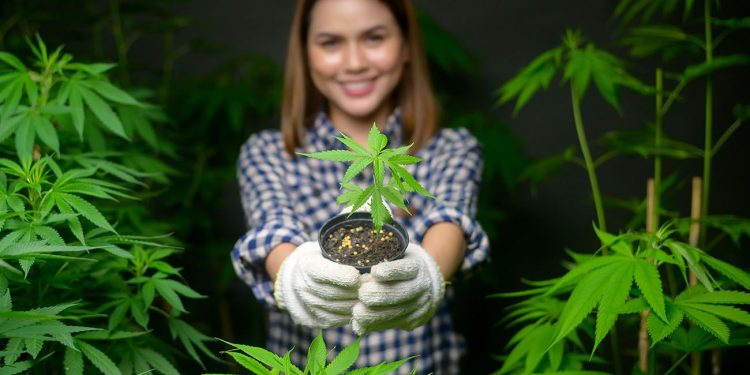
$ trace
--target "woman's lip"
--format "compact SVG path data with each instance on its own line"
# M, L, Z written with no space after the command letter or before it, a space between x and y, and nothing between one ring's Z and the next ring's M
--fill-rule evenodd
M342 89L346 95L353 97L359 97L366 96L374 90L375 86L375 79L370 80L351 82L341 82Z

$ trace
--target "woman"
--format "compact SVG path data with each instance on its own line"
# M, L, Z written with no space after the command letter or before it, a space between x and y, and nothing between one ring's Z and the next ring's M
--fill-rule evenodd
M443 285L460 269L467 270L487 257L489 242L474 216L482 165L480 145L466 130L437 128L437 105L432 92L413 8L409 0L300 0L296 6L287 53L281 131L267 131L252 135L242 148L238 163L238 177L249 231L237 241L232 256L236 272L248 284L260 302L270 308L268 349L281 354L294 347L292 361L304 364L307 347L322 327L325 341L339 350L362 336L357 368L416 356L398 371L405 374L416 368L417 373L456 374L464 340L454 331L449 311L452 289ZM407 228L411 242L404 259L374 266L370 274L362 276L352 267L334 263L323 258L315 237L322 224L342 210L335 202L346 164L294 156L296 152L312 152L343 148L334 137L342 132L367 148L367 133L374 122L390 140L389 148L414 143L412 151L424 161L407 168L437 200L413 194L408 197L410 212L395 212L395 218ZM365 184L373 178L368 170L354 183Z

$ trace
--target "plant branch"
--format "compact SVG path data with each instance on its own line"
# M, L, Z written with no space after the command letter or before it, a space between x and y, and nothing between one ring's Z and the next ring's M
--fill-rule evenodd
M666 114L670 108L674 101L682 90L683 90L687 83L686 79L681 79L678 84L671 92L669 96L664 104L661 108L660 112L658 116L662 117L666 115Z
M606 231L606 221L595 166L591 156L583 125L580 109L580 103L576 98L577 96L574 88L571 84L571 93L573 112L576 130L581 150L590 182L598 222L598 226L601 230Z
M716 143L711 150L711 157L715 156L718 151L721 147L731 136L739 127L742 123L742 120L738 119L722 134L722 135Z

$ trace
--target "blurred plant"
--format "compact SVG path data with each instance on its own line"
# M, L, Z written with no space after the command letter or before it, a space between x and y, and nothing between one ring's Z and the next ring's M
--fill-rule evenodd
M281 357L262 348L225 342L235 349L224 352L245 368L257 375L277 374L281 373L295 375L309 374L314 375L336 375L340 374L355 375L383 375L391 373L414 357L405 358L395 362L383 362L375 366L360 368L346 372L356 361L359 355L360 338L345 348L329 363L327 361L328 351L321 333L310 343L307 355L307 363L303 371L292 363L290 359L291 350ZM416 370L412 370L411 374L416 374Z
M562 45L540 55L498 90L500 103L516 100L515 114L541 89L546 89L559 71L570 87L574 120L582 161L572 147L562 154L542 161L527 171L527 177L536 179L550 169L566 161L574 161L585 167L589 178L597 219L594 229L602 245L592 256L570 252L573 259L570 269L563 277L539 282L529 282L533 289L512 293L502 293L495 296L527 298L511 308L509 325L524 325L508 345L512 348L497 374L540 372L579 371L585 366L577 353L587 350L577 332L586 333L593 342L591 356L611 331L613 370L620 375L622 368L615 327L618 323L639 329L636 373L672 373L691 354L722 347L748 344L750 315L739 306L750 303L750 273L706 253L717 241L707 241L706 228L711 225L728 233L735 241L750 228L750 220L733 216L712 217L708 212L712 157L747 118L746 106L738 106L735 112L737 119L715 143L712 137L713 123L713 94L712 75L724 69L750 62L750 54L713 56L715 48L729 33L713 38L714 26L742 24L742 19L716 20L712 15L712 1L705 0L700 34L693 35L677 26L631 26L623 40L636 58L660 54L666 63L683 54L704 50L703 60L683 68L681 73L665 73L662 67L656 68L654 86L647 86L629 74L621 60L589 43L583 47L580 32L567 30ZM635 202L631 205L646 223L646 228L628 227L624 234L614 235L606 231L605 208L596 173L603 163L615 156L633 154L652 158L654 163L652 192L645 202ZM618 88L627 87L654 98L654 122L644 131L609 132L603 137L610 150L595 159L589 148L581 112L581 100L592 80L601 96L620 112ZM664 116L687 84L705 78L705 135L703 148L667 138L663 129ZM703 180L702 200L695 206L693 218L681 218L677 212L663 209L662 198L668 188L683 185L675 173L662 182L664 157L677 159L702 158ZM640 14L642 21L649 21L655 12L673 13L679 1L622 0L614 13L626 25ZM690 370L693 375L701 372L700 355L693 354ZM692 16L693 1L685 1L683 15L685 22ZM673 90L664 89L664 77L676 80ZM640 314L640 324L626 316L635 313ZM663 215L671 219L660 227ZM704 228L696 231L696 223Z
M33 66L26 66L17 56L0 51L0 130L0 266L1 307L0 340L6 345L1 357L10 372L52 373L65 369L65 374L82 374L92 365L106 374L133 374L155 369L163 374L179 374L173 365L175 355L183 355L160 337L161 323L168 324L173 339L179 339L188 355L203 365L196 348L209 357L215 358L203 343L210 339L182 320L185 309L181 299L203 297L181 281L180 271L166 260L176 252L167 236L131 235L128 223L112 224L122 200L135 200L134 188L149 186L146 182L160 176L122 165L114 160L127 156L118 151L111 137L129 140L135 135L150 137L150 114L153 109L111 83L106 74L113 64L78 64L60 48L50 52L38 36L35 43L29 45L35 58ZM84 141L97 152L87 151ZM72 319L82 325L65 324ZM153 316L161 316L155 325Z

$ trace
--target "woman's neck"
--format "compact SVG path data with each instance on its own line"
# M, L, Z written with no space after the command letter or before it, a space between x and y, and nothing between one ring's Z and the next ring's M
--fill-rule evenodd
M378 129L382 131L386 124L388 117L392 111L389 105L379 110L370 116L362 117L356 117L348 116L339 111L330 111L329 116L334 128L351 138L360 145L368 149L367 141L368 135L373 123L377 124Z

